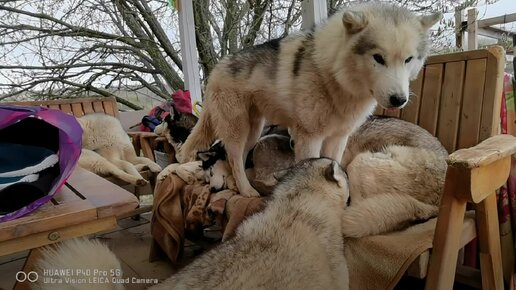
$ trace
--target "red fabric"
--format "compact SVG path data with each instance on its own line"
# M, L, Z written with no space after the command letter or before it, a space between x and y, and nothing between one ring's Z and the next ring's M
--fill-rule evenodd
M172 94L172 98L174 102L176 110L179 112L184 113L192 113L192 106L190 92L188 91L177 90Z

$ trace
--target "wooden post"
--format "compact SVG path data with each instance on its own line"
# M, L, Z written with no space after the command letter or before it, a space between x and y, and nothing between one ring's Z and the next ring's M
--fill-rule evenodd
M467 30L468 32L468 45L467 50L474 50L478 48L477 31L478 26L477 17L477 10L476 8L472 8L468 10L468 16L467 20L468 26Z
M202 96L200 80L200 73L198 61L196 41L195 30L195 26L193 12L193 5L191 0L177 0L177 6L179 17L179 24L183 69L185 89L190 91L190 93L192 100L192 105L196 102L202 102Z
M302 30L307 30L311 29L314 25L319 23L323 20L327 18L327 6L326 1L320 0L303 0L302 5Z
M455 31L456 47L460 49L464 48L463 47L464 34L463 23L464 19L463 10L456 9L455 12Z
M513 72L514 70L513 77L514 82L516 82L516 57L513 57ZM513 56L516 54L516 35L513 35L513 41L512 39L513 49ZM516 92L516 88L512 88L514 89L514 92Z

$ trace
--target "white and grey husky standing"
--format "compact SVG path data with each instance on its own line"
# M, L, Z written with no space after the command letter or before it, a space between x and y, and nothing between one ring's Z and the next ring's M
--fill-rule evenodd
M177 155L181 163L194 160L198 151L206 150L216 138L221 139L226 146L229 163L241 194L245 196L258 196L258 192L250 185L244 170L244 157L255 144L260 136L265 120L289 128L296 142L295 153L297 161L320 156L341 160L349 135L364 122L378 104L386 108L402 108L409 100L409 81L415 78L422 67L428 52L428 31L441 17L440 13L418 16L406 9L387 4L375 2L351 7L337 13L313 30L271 41L223 58L211 73L206 89L206 97L199 121Z

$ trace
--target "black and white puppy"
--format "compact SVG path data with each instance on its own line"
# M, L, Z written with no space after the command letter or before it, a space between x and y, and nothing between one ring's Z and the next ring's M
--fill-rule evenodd
M179 148L185 141L190 134L198 119L196 116L190 113L182 113L177 111L173 104L170 113L170 114L166 116L163 123L157 126L154 132L160 135L164 135L168 141L173 147L176 153Z
M210 192L217 192L223 189L227 188L227 179L231 174L231 169L227 160L227 153L223 144L220 140L216 140L212 145L207 151L199 152L197 153L197 157L201 160L202 164L202 168L204 171L205 182L210 184Z

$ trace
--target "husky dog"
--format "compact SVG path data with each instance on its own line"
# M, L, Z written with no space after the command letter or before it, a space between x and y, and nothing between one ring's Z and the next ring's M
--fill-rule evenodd
M403 8L376 2L348 8L335 14L324 23L313 30L270 41L222 59L210 74L206 90L206 98L203 105L204 110L198 122L177 156L181 163L195 160L197 152L207 149L216 138L221 139L226 147L229 163L241 194L245 196L259 196L258 192L250 185L244 170L244 158L260 136L265 120L289 128L296 142L295 151L296 161L320 156L341 160L349 135L364 122L378 104L386 108L401 108L407 103L409 95L409 81L415 78L422 67L428 52L428 31L441 17L440 13L418 16Z
M169 115L165 116L164 122L159 125L155 128L154 132L159 135L164 135L167 139L177 153L180 147L184 143L194 127L198 120L196 116L190 113L182 113L177 111L173 104Z
M219 139L206 151L198 152L198 157L202 163L202 168L204 172L204 178L206 182L210 184L210 191L213 193L221 190L227 187L228 179L231 175L231 170L228 163L226 162L227 158L227 154L223 144Z
M443 188L447 166L446 160L448 153L438 140L424 129L411 123L393 118L372 117L361 126L350 138L342 163L347 165L346 169L349 179L351 205L343 215L343 234L348 237L359 237L377 234L400 229L414 222L423 221L437 215L440 201L440 195Z
M150 288L151 290L168 289L348 289L348 274L346 262L343 253L343 238L341 232L341 216L344 211L349 196L346 175L338 162L326 158L306 160L298 164L285 175L273 194L264 211L251 216L239 226L235 237L204 254L164 282Z
M121 125L119 120L114 117L104 114L96 113L83 116L77 119L83 129L82 144L82 150L78 165L97 174L105 175L110 174L133 185L143 185L148 182L142 177L138 171L144 168L148 168L153 172L161 172L161 167L147 158L137 156L129 137Z
M39 278L32 289L43 290L67 289L88 290L86 289L107 290L121 290L125 288L123 284L121 264L112 251L104 244L96 240L90 240L82 238L67 241L57 244L56 248L45 248L42 252L42 256L36 263L36 270L39 274ZM55 283L48 282L50 278L54 279ZM90 281L86 284L84 281Z

